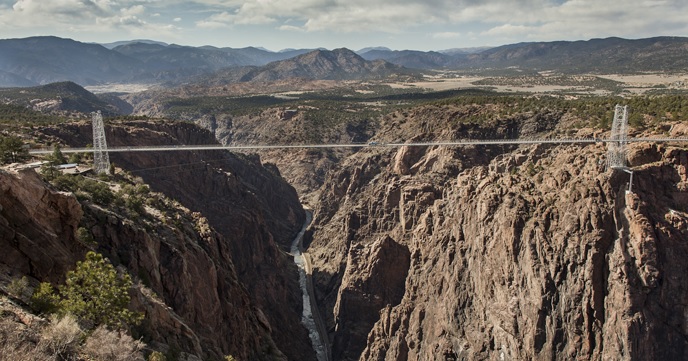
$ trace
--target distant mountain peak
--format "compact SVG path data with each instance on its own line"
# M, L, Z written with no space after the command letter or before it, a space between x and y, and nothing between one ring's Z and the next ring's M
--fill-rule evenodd
M460 54L472 54L479 53L486 50L493 48L488 46L484 46L482 47L474 47L458 48L454 48L442 50L438 51L439 53L451 55Z
M363 54L372 51L392 51L391 49L383 46L379 46L375 47L367 47L356 51L356 53L361 54Z
M247 82L259 81L264 82L298 78L316 80L331 80L360 79L385 76L401 70L400 66L382 61L368 61L349 49L345 48L340 48L332 50L317 49L286 60L273 62L263 67L254 69L242 77L240 81Z
M105 43L99 44L108 49L112 49L117 47L120 46L134 44L138 43L156 45L164 46L168 46L168 44L163 42L146 39L137 39L133 40L130 40L120 41L109 43Z

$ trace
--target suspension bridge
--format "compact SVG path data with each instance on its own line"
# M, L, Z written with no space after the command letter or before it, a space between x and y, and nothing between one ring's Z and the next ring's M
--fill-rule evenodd
M271 145L222 145L218 144L200 145L170 145L148 146L126 146L108 147L105 136L104 125L101 112L92 113L94 148L67 148L60 150L64 153L71 153L94 152L94 169L96 173L109 173L109 153L125 152L182 151L225 150L234 151L249 151L281 149L308 149L386 147L391 148L401 147L442 146L512 145L539 144L579 144L602 143L607 145L607 165L609 169L621 170L630 174L632 184L632 173L626 164L626 151L628 143L641 142L666 143L673 142L688 142L688 138L653 137L649 138L628 138L628 106L616 105L610 138L539 138L499 139L464 139L444 141L422 142L381 142L330 144L293 144ZM50 149L33 149L28 152L33 155L49 154L54 151Z

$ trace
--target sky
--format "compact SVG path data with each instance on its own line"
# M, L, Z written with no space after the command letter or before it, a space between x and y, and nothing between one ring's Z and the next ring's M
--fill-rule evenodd
M346 48L357 50L367 47L382 46L397 50L411 49L424 51L501 45L522 42L566 40L583 40L616 36L631 39L659 36L688 36L688 0L389 0L72 0L0 0L0 39L50 35L86 42L105 43L136 39L148 39L183 45L239 48L249 46L262 47L275 51L287 48Z

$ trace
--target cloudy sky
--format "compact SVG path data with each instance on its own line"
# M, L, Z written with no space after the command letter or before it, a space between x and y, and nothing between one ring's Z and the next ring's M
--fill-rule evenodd
M273 50L288 48L345 47L355 50L371 46L384 46L394 49L439 50L464 47L491 46L527 41L582 40L614 36L626 38L640 38L665 35L688 37L688 0L353 0L43 0L0 0L0 38L18 38L41 35L53 35L88 42L110 42L135 39L150 39L185 45L229 47L261 46Z

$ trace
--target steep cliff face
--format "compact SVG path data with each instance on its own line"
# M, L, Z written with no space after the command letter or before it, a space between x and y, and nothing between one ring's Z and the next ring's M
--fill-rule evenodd
M281 179L274 168L264 167L258 157L233 155L227 152L181 152L156 154L128 153L112 157L113 161L141 176L152 187L178 200L191 210L201 212L215 229L230 241L228 245L238 277L259 309L264 313L271 328L271 334L277 345L290 359L314 358L306 331L300 323L301 298L296 270L289 255L284 252L305 220L305 215L294 189ZM142 130L112 127L108 136L113 145L122 144L210 144L215 140L211 134L192 125L136 123L131 125ZM161 139L158 134L168 135Z
M310 111L307 107L303 107L287 119L282 113L284 108L269 108L257 114L234 116L228 114L189 116L200 126L213 132L220 143L227 145L240 145L323 144L365 142L372 136L374 126L365 121L355 125L343 121L334 126L324 126L306 115ZM296 188L300 196L304 197L314 192L323 184L327 171L336 167L340 160L353 153L351 149L334 148L325 150L319 149L283 149L257 150L262 159L278 166L283 177ZM276 132L277 127L280 131Z
M115 219L105 214L87 217L89 227L98 238L100 247L107 256L119 260L133 272L150 281L151 287L175 313L174 317L163 316L157 324L167 324L174 334L195 333L181 345L185 349L201 349L204 353L207 345L214 346L213 350L241 350L233 354L242 358L315 359L307 332L300 323L301 296L295 267L284 250L303 223L305 215L294 190L279 177L273 168L262 165L257 157L239 156L223 152L206 152L112 153L111 160L141 178L155 190L177 200L193 212L200 212L216 232L208 236L193 236L190 240L161 243L151 233L125 226L127 222ZM213 141L212 135L189 124L133 122L106 127L109 145L209 144ZM77 124L42 131L77 147L90 142L90 126ZM151 312L166 313L154 307ZM266 334L251 330L264 329Z
M97 249L112 260L123 265L132 274L136 275L147 287L142 287L133 302L136 308L143 309L147 316L139 332L155 343L163 343L174 349L183 350L205 358L220 359L228 354L244 359L285 359L284 355L276 345L270 334L272 330L260 307L252 301L247 289L240 282L232 259L231 238L219 234L207 224L207 220L196 213L189 212L167 224L155 226L157 222L150 222L144 227L96 207L89 207L82 222L93 234L98 243Z
M0 240L3 252L0 252L0 264L8 275L30 275L46 281L58 282L80 257L85 248L77 243L74 236L83 213L79 204L74 196L49 190L33 171L22 172L19 176L12 176L0 170Z
M67 270L73 269L75 262L82 259L87 250L94 249L105 255L116 265L125 267L138 281L133 294L133 307L145 313L145 321L135 332L155 349L183 351L198 358L219 359L229 353L241 358L272 360L281 355L270 336L270 325L260 318L260 310L253 306L246 290L238 281L227 245L228 241L208 226L202 227L203 218L187 211L171 215L177 223L160 221L148 216L143 219L133 220L123 215L87 202L81 205L73 195L54 191L42 181L34 171L30 170L14 175L0 172L0 187L2 194L0 221L2 232L0 239L4 251L0 264L10 278L27 276L39 281L61 282ZM89 244L75 237L77 227L84 227L96 242ZM275 350L272 355L264 351L271 348Z
M315 270L315 283L322 312L327 315L335 360L443 360L452 353L461 359L683 359L688 357L688 317L685 312L686 287L679 281L688 270L687 255L688 195L686 185L688 152L671 146L633 145L629 158L634 170L633 193L626 194L627 173L604 170L605 147L600 145L497 147L452 149L440 148L363 151L345 161L343 168L328 177L316 212L310 249ZM380 141L390 141L411 129L427 129L416 138L471 137L523 137L557 129L560 114L536 114L488 124L463 125L454 121L458 114L470 114L475 108L426 107L411 114L393 114L386 119L388 132L380 132ZM379 271L381 263L396 270L393 274ZM581 130L579 136L589 136L591 131ZM369 287L378 283L387 287Z

